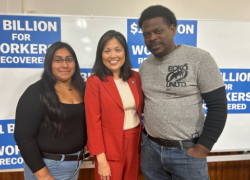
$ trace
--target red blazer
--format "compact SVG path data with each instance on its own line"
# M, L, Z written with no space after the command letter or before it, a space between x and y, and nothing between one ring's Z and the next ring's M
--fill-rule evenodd
M91 155L101 154L99 153L105 152L107 160L121 160L123 153L123 134L124 116L125 114L123 106L122 101L117 88L112 76L108 76L106 81L101 81L97 76L93 75L87 79L84 102L85 101L86 120L87 124L88 141L87 145ZM141 81L138 72L132 71L132 77L127 80L128 83L135 99L137 110L140 120L143 106L143 96L141 88ZM139 147L140 138L138 138L138 151L140 151ZM140 131L143 125L140 122Z

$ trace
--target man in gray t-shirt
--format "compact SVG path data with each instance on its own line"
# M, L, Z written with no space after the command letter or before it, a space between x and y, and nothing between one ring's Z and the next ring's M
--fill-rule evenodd
M153 54L141 64L139 71L142 82L142 89L145 95L144 116L144 121L145 128L142 134L142 171L146 180L181 179L179 180L209 179L207 171L207 164L206 157L219 137L224 127L227 114L227 102L224 84L220 72L216 63L209 53L205 51L191 46L183 45L176 45L174 41L174 36L176 32L177 22L174 14L167 7L159 6L152 6L143 11L139 20L139 25L143 32L144 40L148 50ZM202 105L204 99L206 103L208 112L206 117L205 117Z

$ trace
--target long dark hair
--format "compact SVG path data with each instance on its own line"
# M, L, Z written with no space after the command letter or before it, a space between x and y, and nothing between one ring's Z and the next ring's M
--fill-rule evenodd
M40 93L40 98L46 126L49 130L52 126L56 129L55 136L60 135L62 135L63 131L63 121L65 120L65 116L58 96L55 89L56 79L52 71L52 62L55 51L61 48L66 48L71 54L75 60L75 71L72 77L71 81L74 87L79 93L82 98L83 98L84 94L84 86L85 88L84 82L80 74L80 71L79 66L75 52L69 44L62 42L54 42L48 49L45 56L44 65L44 70L42 74L41 79L42 87Z
M122 67L121 68L119 77L123 79L123 81L127 81L132 75L131 67L132 67L130 60L128 46L125 37L119 32L114 30L110 30L103 34L98 43L97 49L95 62L93 67L92 72L93 73L97 76L103 81L105 81L107 76L109 75L113 76L113 74L103 63L102 54L104 47L108 40L113 39L111 38L116 38L123 47L125 52L125 61Z

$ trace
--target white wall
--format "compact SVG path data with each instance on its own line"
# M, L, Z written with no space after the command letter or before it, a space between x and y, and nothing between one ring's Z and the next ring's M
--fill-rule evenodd
M23 12L27 12L30 10L34 10L40 14L54 14L77 15L84 15L105 16L114 16L135 17L139 17L141 12L147 7L151 5L157 4L161 4L169 8L176 14L177 18L205 19L209 19L250 20L250 0L0 0L1 4L0 13L11 13L20 11ZM8 8L6 5L8 1Z
M1 3L0 9L0 13L7 13L7 1L5 0L0 0L0 5Z
M22 9L23 0L0 0L0 13L21 13L23 12Z

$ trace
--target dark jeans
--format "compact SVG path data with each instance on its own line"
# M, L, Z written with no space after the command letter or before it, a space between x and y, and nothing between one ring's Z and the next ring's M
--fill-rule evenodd
M190 155L186 152L187 148L183 148L167 147L161 146L151 140L142 132L141 147L142 145L141 154L141 168L144 175L145 180L209 180L208 172L207 163L206 157L202 158L197 158Z

